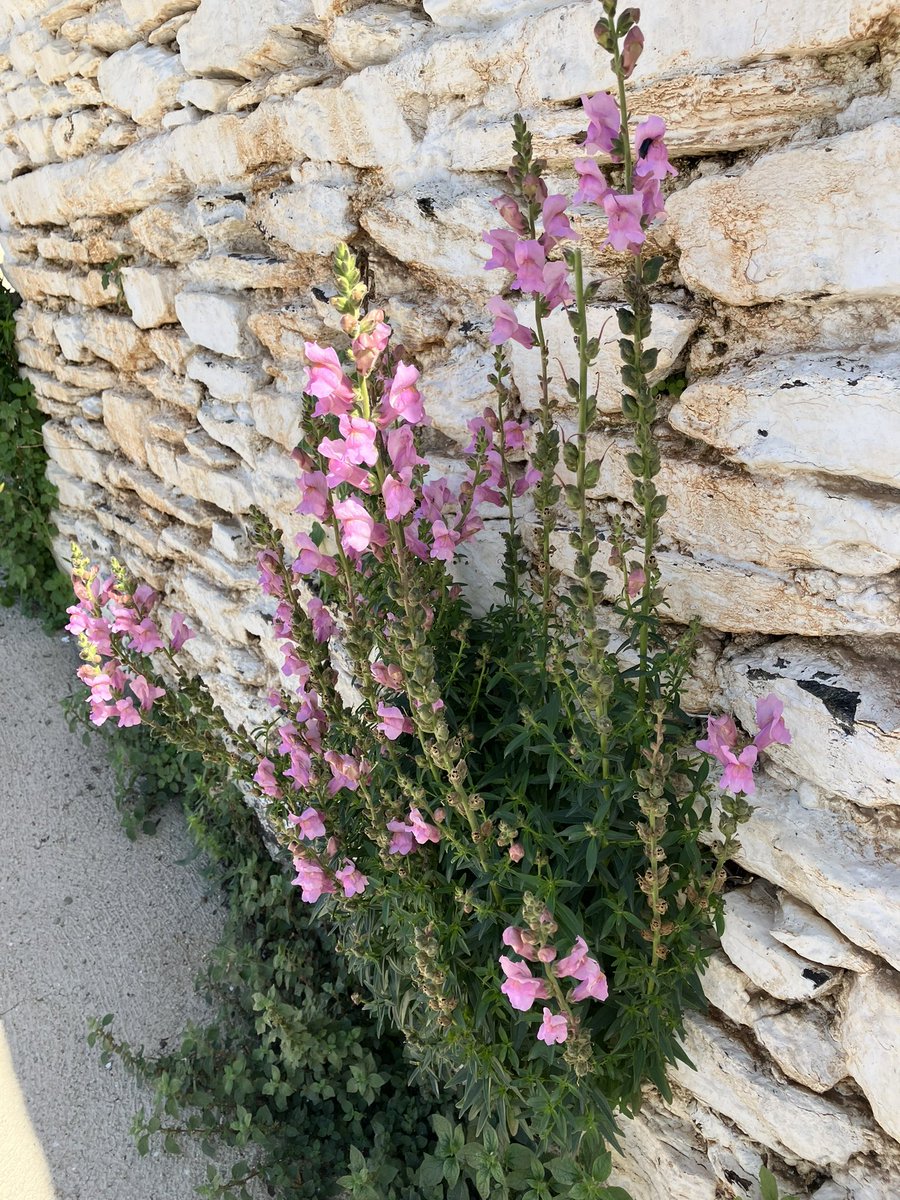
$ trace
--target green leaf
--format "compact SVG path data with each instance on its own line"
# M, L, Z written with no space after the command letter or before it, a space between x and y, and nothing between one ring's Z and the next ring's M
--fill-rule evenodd
M764 1166L761 1166L759 1176L761 1200L779 1200L779 1191L777 1181L773 1174Z

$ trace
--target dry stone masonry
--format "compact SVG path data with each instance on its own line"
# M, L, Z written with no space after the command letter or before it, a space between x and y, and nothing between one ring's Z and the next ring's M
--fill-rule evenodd
M636 110L666 117L680 174L658 245L667 258L653 318L662 375L685 374L689 384L667 413L664 488L670 497L661 562L675 620L700 616L707 630L691 698L698 711L721 706L748 720L756 697L772 690L784 700L794 740L773 748L739 858L747 879L729 895L727 931L705 981L711 1011L688 1020L689 1067L674 1071L672 1104L654 1100L626 1127L618 1178L641 1200L756 1199L758 1166L765 1160L789 1190L816 1200L894 1200L900 1192L900 459L900 100L898 0L644 0L647 47L636 80ZM495 287L479 239L508 156L512 112L523 111L558 183L569 178L581 121L576 97L612 82L590 36L596 5L536 0L4 0L0 23L0 219L7 277L21 294L19 349L48 420L44 436L60 498L60 556L72 534L102 555L118 553L203 632L187 648L233 720L245 720L279 664L242 520L255 503L288 531L296 530L293 461L304 340L333 330L328 255L339 238L365 250L396 329L425 370L437 454L454 470L469 418L486 402L487 326L482 304ZM627 436L618 418L616 344L611 340L600 358L598 517L618 511L628 498ZM500 542L488 527L467 572L485 603ZM584 214L587 258L595 278L609 268L596 215ZM515 351L513 370L525 410L536 406L535 364ZM553 353L566 361L566 321L550 319ZM614 275L596 305L599 328L617 297Z

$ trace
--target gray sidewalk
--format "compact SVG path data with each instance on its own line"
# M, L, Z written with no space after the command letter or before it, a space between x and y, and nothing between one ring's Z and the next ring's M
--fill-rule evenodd
M115 1012L115 1031L151 1051L180 1032L186 1018L203 1016L192 982L222 924L219 901L193 866L174 865L191 847L180 812L167 813L156 836L131 844L119 828L110 770L98 753L68 731L58 702L71 688L78 657L70 639L48 638L37 624L10 610L0 610L0 1027L6 1035L31 1122L48 1163L57 1200L188 1200L206 1176L206 1160L196 1148L177 1158L158 1152L140 1160L129 1133L134 1113L148 1099L118 1064L103 1070L97 1052L86 1045L87 1017ZM27 1200L26 1165L0 1148L0 1199ZM0 1078L0 1125L11 1129L15 1114L3 1108L14 1090ZM8 1136L5 1143L24 1146L24 1139Z

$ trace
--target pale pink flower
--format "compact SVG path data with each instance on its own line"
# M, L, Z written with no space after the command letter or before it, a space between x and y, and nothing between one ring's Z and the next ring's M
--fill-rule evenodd
M300 551L299 555L292 564L292 570L299 575L307 575L317 571L326 573L333 576L338 573L338 564L334 557L324 554L308 534L300 532L295 536L295 544Z
M627 577L627 593L630 599L634 599L643 592L646 582L646 575L643 569L639 567L630 571Z
M149 711L152 707L155 700L165 695L165 689L151 685L143 675L137 675L131 682L131 687L140 704L142 710Z
M377 714L381 718L376 727L391 741L395 741L404 733L409 734L413 732L413 726L410 718L395 706L388 706L379 701L377 707Z
M644 35L636 24L628 31L622 44L621 57L624 79L630 77L641 54L644 46Z
M311 597L307 604L307 612L311 622L314 640L319 643L327 642L337 629L336 625L331 615L318 597Z
M758 699L756 706L756 717L759 731L754 739L754 744L760 751L772 744L790 745L792 740L791 735L782 717L783 709L783 702L773 693Z
M586 942L580 935L576 940L570 953L558 962L555 969L556 975L561 978L571 977L578 978L580 973L589 959L588 947Z
M301 515L311 515L321 520L326 518L328 511L328 492L325 475L321 470L303 472L298 479L298 486L301 492L301 501L294 511Z
M505 194L492 200L491 203L502 218L511 228L514 232L520 235L525 232L525 222L517 201L512 196Z
M430 557L448 562L452 562L458 544L460 540L460 535L457 531L449 529L444 520L436 520L432 526L432 533L433 541L430 552Z
M342 885L345 897L350 898L364 891L368 883L368 879L351 860L347 859L344 866L335 872L335 877Z
M379 459L375 443L378 432L374 423L361 417L343 414L339 419L339 430L344 439L344 449L342 457L352 465L375 465Z
M546 257L544 248L537 240L525 240L517 243L514 252L514 257L517 274L512 286L525 292L536 293L543 293L544 287L543 269L546 263Z
M323 756L331 770L332 778L328 786L328 793L333 795L344 787L350 791L356 791L363 771L364 764L360 763L351 755L341 754L330 749Z
M339 415L348 412L354 401L353 389L340 364L336 351L331 347L320 347L317 343L305 342L305 355L310 365L304 390L308 394L318 399L313 414L318 417L331 413Z
M135 589L132 598L133 607L143 616L150 612L159 600L159 595L149 584L141 583Z
M506 980L501 986L501 992L506 995L512 1007L519 1011L528 1012L536 999L549 999L548 985L542 980L536 979L531 973L526 963L514 961L502 955L499 960L501 968L506 976Z
M676 176L678 172L669 161L667 149L663 140L666 128L664 120L657 116L651 116L637 126L635 133L636 161L633 173L638 177L650 175L661 181L668 175Z
M156 650L163 649L164 645L158 628L150 616L144 618L130 630L129 636L131 647L139 653L148 654Z
M308 903L315 903L322 895L334 893L336 889L328 874L317 864L301 858L294 858L294 866L297 871L297 876L290 882L301 887L301 899Z
M414 493L407 483L390 474L385 477L382 487L382 496L385 506L385 513L388 519L392 521L401 519L412 511L416 502Z
M525 854L525 850L521 843L517 842L513 842L508 849L508 853L509 857L513 862L517 863L521 861Z
M90 702L90 719L93 724L99 727L103 725L105 721L111 717L116 715L117 710L114 704L107 704L91 696Z
M286 777L292 780L295 789L304 790L309 787L312 781L312 760L310 754L303 746L298 745L290 750L290 767L284 773Z
M409 822L415 839L418 844L423 845L430 842L437 843L441 841L441 834L437 826L428 823L424 818L420 810L412 806L409 811Z
M368 550L373 541L376 530L376 522L363 505L356 499L349 497L344 500L336 502L333 507L341 527L341 542L345 550L351 550L361 553Z
M724 755L726 751L732 748L737 740L738 732L735 722L729 714L719 717L709 717L707 721L707 737L696 742L696 747L716 758L724 766L728 764Z
M118 716L118 727L123 728L140 725L141 723L141 717L139 712L135 707L133 701L130 697L124 697L115 702L115 711Z
M643 215L643 205L641 195L617 193L610 190L604 197L602 203L608 219L608 235L604 245L610 245L614 250L636 253L638 248L645 240L645 234L641 226L641 219Z
M723 747L723 754L725 765L720 784L722 789L734 795L741 793L752 795L755 791L755 782L753 776L753 769L758 756L758 748L754 745L748 745L736 756L728 749Z
M563 194L551 194L545 199L542 206L542 212L544 235L542 240L548 252L559 240L579 240L579 236L572 226L565 210L569 202L568 197Z
M394 664L385 664L381 662L375 662L370 665L370 670L374 679L383 686L395 691L402 691L404 679L402 669Z
M298 828L302 839L314 839L326 835L326 829L321 814L312 807L307 807L299 816L290 813L287 818L288 823Z
M484 270L501 269L516 271L515 249L518 241L516 234L512 230L496 229L482 233L482 238L492 249L493 253L484 266Z
M367 315L357 336L352 343L352 352L358 371L363 375L369 374L373 369L379 355L383 353L389 342L392 332L391 327L383 321L384 311L378 308Z
M548 964L554 961L557 955L557 951L554 946L546 945L537 950L537 958L541 963Z
M494 324L490 339L491 344L496 345L502 344L508 340L513 340L527 348L531 348L534 344L534 334L531 329L519 323L514 311L509 304L500 297L492 297L485 305L494 317Z
M542 293L548 307L551 311L560 305L570 304L575 298L568 281L568 267L562 260L545 264L542 273Z
M403 822L395 820L388 822L387 828L393 835L389 848L389 853L404 856L417 849L413 835L413 827Z
M274 763L265 756L260 762L253 777L264 794L274 798L281 797L281 790L277 782L274 772Z
M603 1001L608 998L608 982L597 961L589 957L580 973L576 976L580 981L571 993L571 999L576 1002L591 998Z
M514 926L506 927L501 936L502 943L524 958L530 961L537 961L537 955L532 944L524 939L524 931Z
M388 453L396 473L400 476L418 466L428 466L427 460L420 457L416 451L414 437L412 429L409 425L402 425L388 431L386 438Z
M549 1007L544 1007L542 1024L537 1034L537 1039L542 1041L549 1045L565 1042L568 1035L568 1027L566 1017L562 1014L554 1015Z
M586 202L600 204L604 198L611 190L610 186L595 160L591 158L576 158L574 162L574 167L579 179L579 185L573 197L573 204L579 204Z
M257 556L258 578L261 589L266 595L282 597L284 593L284 582L279 572L279 559L272 550L264 549L259 552Z
M592 96L582 95L581 100L583 108L589 119L585 147L604 154L612 154L614 141L621 129L621 115L616 101L607 93L601 92Z
M404 421L411 425L428 424L421 396L415 385L421 373L415 366L400 361L397 365L390 387L383 401L387 421L395 419Z
M634 194L639 195L641 199L643 216L649 223L659 217L665 218L665 203L660 186L660 182L655 176L646 175L644 176L636 176L634 180Z

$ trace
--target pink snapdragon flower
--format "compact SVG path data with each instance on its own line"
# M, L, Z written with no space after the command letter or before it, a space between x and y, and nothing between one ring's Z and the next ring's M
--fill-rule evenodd
M524 930L514 926L510 926L504 929L501 938L502 943L509 947L523 958L533 962L538 960L538 956L533 944L525 939Z
M493 297L487 301L486 307L494 317L494 324L490 339L491 344L496 345L502 344L509 340L514 340L527 349L531 348L535 343L535 335L531 329L519 323L514 311L509 304L500 297Z
M754 739L754 744L760 751L772 744L790 745L792 740L791 735L783 719L783 703L773 693L759 699L756 705L756 719L759 727L759 731Z
M511 844L508 849L508 856L512 862L517 863L523 859L525 854L525 850L521 843L516 841Z
M641 244L647 239L641 225L643 213L643 202L640 195L619 193L609 191L603 198L602 204L608 219L608 235L603 245L609 245L615 250L636 253Z
M517 201L511 195L505 194L490 201L498 212L501 217L517 235L522 235L525 231L525 222Z
M413 836L418 844L423 845L430 842L437 843L441 841L441 834L438 827L427 822L418 808L412 806L409 811L409 822L412 830Z
M396 420L404 421L413 426L429 423L425 413L422 398L415 385L420 376L419 370L413 365L399 361L388 391L383 400L383 405L387 421Z
M393 835L388 849L389 853L404 856L416 850L416 844L413 834L413 827L401 821L393 820L387 824L388 831Z
M325 475L321 470L302 472L297 481L301 494L301 501L294 511L301 515L310 515L322 520L326 519L328 512L328 492Z
M542 1024L537 1034L537 1039L543 1041L546 1045L551 1045L565 1042L568 1036L568 1026L566 1017L562 1014L554 1015L549 1007L544 1007Z
M193 630L188 627L184 614L180 612L173 612L171 620L171 650L176 653L182 648L186 641L191 639L196 636Z
M492 249L492 254L484 266L484 270L503 269L515 272L517 268L515 252L518 241L516 234L512 230L496 229L482 233L482 238Z
M335 878L341 883L346 898L351 898L355 895L363 893L368 884L368 879L350 859L346 859L343 867L335 872Z
M545 265L542 272L542 293L550 311L561 305L571 304L575 298L568 281L568 267L564 261L555 261Z
M303 576L317 572L322 572L333 576L338 574L338 565L335 558L323 553L308 534L302 532L295 535L295 544L300 551L299 555L292 564L292 569L295 574Z
M448 563L453 561L457 546L461 539L461 534L456 530L450 529L444 520L436 520L432 526L432 534L433 540L430 552L430 557L444 561Z
M725 755L735 744L738 737L738 730L733 719L729 714L718 717L709 717L707 721L707 737L696 742L696 747L717 759L723 767L728 764Z
M568 197L563 194L553 194L547 196L542 205L542 218L544 234L542 240L546 250L550 250L561 240L578 241L580 236L573 228L566 213L566 209L569 202Z
M313 413L318 417L330 414L340 415L349 411L354 401L353 389L340 364L336 351L331 347L322 347L312 342L305 342L305 352L309 365L304 391L318 400Z
M752 795L755 791L755 781L753 777L753 769L758 756L758 748L754 745L748 745L736 756L727 748L723 748L725 766L720 784L723 790L727 791L734 795L741 793Z
M514 251L516 278L512 286L525 292L543 293L545 287L543 273L546 262L545 249L537 240L525 240L517 242Z
M323 895L334 893L336 889L333 882L327 873L317 864L301 858L294 858L294 864L297 874L292 883L301 887L301 899L307 903L315 903Z
M116 701L115 706L115 711L118 716L118 728L125 728L139 725L142 723L139 711L135 708L133 700L129 697L124 697Z
M409 717L396 706L389 706L379 701L377 705L377 714L381 719L377 725L378 730L384 734L390 741L395 741L403 734L411 734L413 730L413 724Z
M512 1007L519 1011L528 1012L536 999L549 999L549 990L545 981L534 978L525 962L516 962L505 956L500 956L499 963L506 977L506 981L501 986L501 992L506 995Z
M577 1002L589 998L604 1000L608 998L608 984L597 960L590 956L585 940L579 936L569 954L556 964L555 971L558 978L573 978L579 981L571 995L572 1000Z
M646 582L646 575L643 569L639 567L630 571L627 577L626 590L629 598L634 599L643 592Z
M428 466L427 460L423 459L416 451L413 430L409 425L405 424L389 430L386 436L387 448L395 473L400 477L404 477L404 472L411 471L418 466Z
M278 798L282 794L274 773L274 763L265 756L260 762L253 777L263 793L273 798Z
M308 751L302 745L296 745L289 753L290 767L284 771L285 777L291 779L295 790L306 790L313 782L312 760Z
M310 618L314 640L320 644L328 641L336 631L336 623L319 597L311 597L306 606L307 613Z
M364 776L367 766L364 762L360 762L351 755L343 754L330 750L323 755L331 770L332 778L328 785L328 791L330 795L334 795L343 788L355 792L358 788L360 778Z
M643 50L644 44L644 35L636 24L628 31L622 45L621 56L624 78L630 77Z
M130 630L129 637L132 648L142 654L148 654L165 647L161 637L160 632L154 621L149 616L144 618Z
M148 711L152 709L154 701L166 694L165 689L154 686L142 675L138 675L129 683L140 704L141 710Z
M415 508L416 502L415 494L409 486L408 482L391 474L385 477L382 487L382 496L385 506L385 513L389 521L399 520L406 516Z
M651 176L661 181L668 175L674 176L679 173L670 163L667 149L663 140L666 129L664 120L657 116L651 116L638 125L635 134L636 160L634 171L636 177Z
M351 347L356 367L360 374L367 375L371 373L379 356L383 353L389 343L392 332L390 325L384 322L384 312L379 308L367 314L357 335L354 339Z
M333 506L334 513L340 522L342 547L347 551L362 553L374 545L379 546L385 545L388 539L387 530L382 524L376 522L364 506L351 496L344 500L336 502Z
M278 572L279 566L279 559L272 550L264 549L257 554L258 579L262 592L267 595L281 597L284 593L284 582Z
M612 96L603 91L592 96L582 95L581 101L583 108L589 119L585 147L596 152L611 155L613 151L613 144L621 129L621 115L617 104Z
M287 818L288 823L298 828L301 838L312 840L326 835L326 829L321 814L312 807L308 807L299 815L289 814Z
M380 662L370 664L370 670L373 677L380 685L395 691L402 691L404 680L402 669L394 664L387 664Z
M610 186L595 160L591 158L576 158L574 162L574 167L579 179L579 185L573 197L573 204L590 203L601 204L605 196L612 191Z

